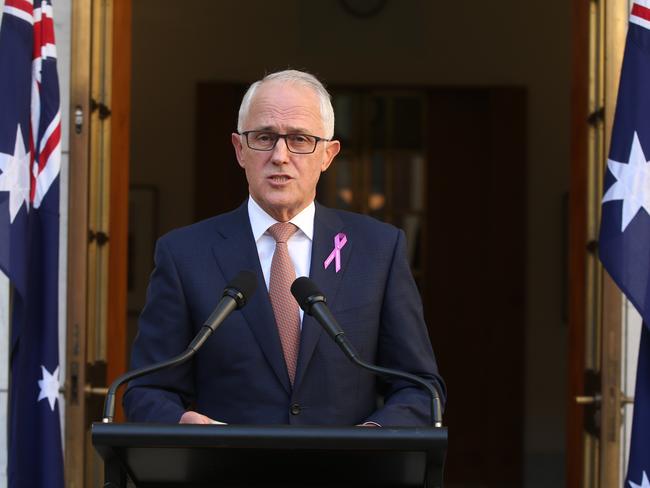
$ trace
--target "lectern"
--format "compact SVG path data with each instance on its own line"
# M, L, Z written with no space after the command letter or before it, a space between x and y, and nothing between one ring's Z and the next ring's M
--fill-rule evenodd
M92 441L105 463L105 488L133 486L147 488L151 487L280 488L399 488L416 487L437 488L442 486L442 475L447 442L447 428L421 428L288 426L180 425L95 423L92 427Z

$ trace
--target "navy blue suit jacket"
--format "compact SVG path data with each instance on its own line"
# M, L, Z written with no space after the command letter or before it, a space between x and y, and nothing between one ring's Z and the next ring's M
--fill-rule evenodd
M229 317L208 340L192 361L182 366L132 381L124 397L124 404L129 421L176 422L188 408L220 421L236 424L309 424L352 425L371 420L385 426L429 425L430 403L426 394L407 382L381 380L351 364L314 319L304 315L296 377L293 389L290 383L245 204L236 210L172 232L158 240L155 255L155 265L132 353L132 367L136 368L169 358L181 352L188 344L216 305L225 286L240 270L253 270L258 276L257 290L246 306ZM367 361L417 374L435 383L444 395L444 386L439 375L423 317L421 301L407 262L404 233L394 227L365 216L326 208L316 204L310 277L322 290L334 315L362 358ZM333 262L326 270L323 264L333 248L335 234L346 233L347 241L341 252L341 270L337 273Z

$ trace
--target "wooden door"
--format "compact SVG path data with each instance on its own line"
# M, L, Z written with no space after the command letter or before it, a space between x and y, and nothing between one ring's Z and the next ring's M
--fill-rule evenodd
M428 285L425 294L425 309L432 341L443 376L448 383L449 399L445 414L450 436L445 479L450 485L498 487L523 486L525 311L526 185L526 92L517 88L432 89L429 114L428 205L427 265Z
M127 232L129 142L131 1L97 1L74 4L72 23L71 129L69 215L67 361L65 397L66 403L65 463L66 485L72 487L103 486L103 468L90 443L90 424L101 419L101 410L106 387L115 377L125 371Z

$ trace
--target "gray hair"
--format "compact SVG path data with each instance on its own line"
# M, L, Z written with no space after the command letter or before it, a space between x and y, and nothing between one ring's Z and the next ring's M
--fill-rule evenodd
M237 130L241 133L243 130L243 124L249 112L252 99L258 87L265 82L274 81L293 83L304 87L311 88L317 94L320 104L320 111L323 124L325 131L325 138L330 139L334 136L334 112L331 100L331 96L324 86L316 77L309 73L295 70L285 70L266 75L263 79L257 81L250 85L242 100L239 110Z

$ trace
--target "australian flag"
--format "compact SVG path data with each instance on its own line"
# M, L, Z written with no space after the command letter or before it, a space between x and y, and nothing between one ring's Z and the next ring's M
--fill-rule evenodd
M5 0L0 33L0 269L8 276L13 289L11 326L10 367L8 477L10 488L35 487L63 487L63 460L59 405L58 305L59 206L59 178L61 159L61 120L52 6L49 0Z
M648 478L650 471L650 189L650 0L635 0L631 13L624 56L606 175L599 243L601 261L608 272L643 318L636 383L631 447L625 488L650 488Z

